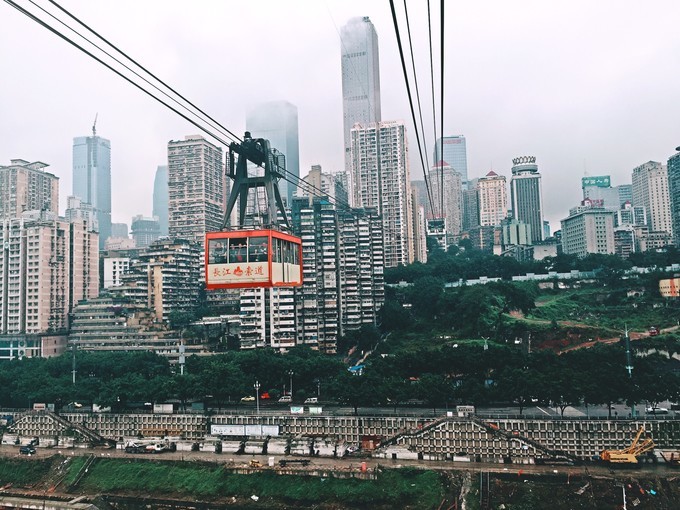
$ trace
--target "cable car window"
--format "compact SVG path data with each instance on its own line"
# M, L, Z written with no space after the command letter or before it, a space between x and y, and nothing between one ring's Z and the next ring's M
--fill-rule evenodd
M268 237L250 237L249 240L249 262L266 262L268 259Z
M227 262L227 239L212 239L209 243L209 264L221 264Z
M246 238L231 238L229 245L229 263L247 262L247 242Z
M281 254L281 241L277 238L273 238L273 262L278 263L280 263L282 259Z

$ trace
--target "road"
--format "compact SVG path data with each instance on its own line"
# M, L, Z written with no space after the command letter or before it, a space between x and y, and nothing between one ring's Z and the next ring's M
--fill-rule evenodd
M441 461L376 459L367 457L348 456L340 459L321 457L309 457L311 463L307 466L294 464L286 466L286 472L312 473L319 470L328 471L360 471L364 462L367 469L411 467L422 469L465 471L484 471L515 474L546 474L571 476L588 474L596 476L609 477L618 473L607 466L591 463L578 466L558 465L508 464L468 462L445 462ZM250 460L257 460L264 466L255 470L280 470L277 463L281 458L292 459L309 458L296 456L280 456L220 454L204 452L167 452L159 454L128 454L121 450L94 448L60 449L37 448L36 454L31 458L44 458L57 454L68 456L86 456L93 455L103 458L133 458L157 461L209 462L226 467L249 469ZM641 469L646 475L665 476L678 473L678 469L661 464L646 464ZM18 453L18 447L3 445L0 448L0 457L28 457ZM274 459L275 466L271 468L267 466L270 458Z

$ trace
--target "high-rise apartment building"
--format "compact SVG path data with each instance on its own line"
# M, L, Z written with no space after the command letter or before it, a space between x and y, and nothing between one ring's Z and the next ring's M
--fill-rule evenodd
M430 170L429 175L429 179L434 205L436 212L435 217L439 219L445 219L445 230L448 240L452 242L460 234L462 225L462 190L461 175L456 171L445 161L438 161Z
M507 185L505 176L498 175L491 170L486 176L479 178L477 181L479 216L479 225L484 226L496 226L501 225L502 221L506 219L508 206L507 195Z
M341 59L345 164L345 170L351 175L350 168L351 130L356 123L367 124L381 121L379 58L378 38L375 28L368 17L356 17L349 20L346 25L341 28L340 36L341 42ZM350 179L348 186L351 201L355 198L352 191L353 183ZM350 205L357 206L352 201Z
M344 335L346 331L355 330L366 324L376 324L377 314L385 301L384 288L384 268L387 267L385 261L383 222L375 210L365 210L363 215L355 211L343 210L338 212L339 250L338 254L340 311L340 334Z
M168 206L169 214L168 218L169 238L174 239L183 239L204 245L205 232L221 230L226 205L227 189L222 154L222 150L198 135L187 136L181 141L169 141L168 146Z
M41 162L30 163L21 159L12 159L9 166L0 166L0 219L19 218L25 211L46 211L58 215L59 182L56 176L43 170L49 165Z
M71 223L49 212L36 211L31 213L26 213L20 218L8 219L0 222L0 253L0 334L30 334L57 333L68 328L68 316L74 304L80 300L98 296L99 285L98 236L85 222L78 220Z
M408 146L405 127L403 121L387 121L378 123L356 124L351 130L351 167L354 195L353 203L359 208L374 209L382 217L383 225L385 260L385 267L395 267L401 264L407 265L413 262L413 247L412 216Z
M531 226L532 243L543 241L543 207L541 183L541 176L539 172L535 157L524 156L513 159L512 175L510 184L512 209L514 218Z
M668 159L667 170L670 205L672 224L676 246L680 245L680 147L677 147L677 152Z
M286 176L295 183L300 176L299 157L298 117L297 107L286 101L271 101L256 105L247 111L246 128L253 138L263 138L269 140L271 149L276 149L285 156L285 172L295 177ZM289 208L295 191L296 185L282 178L278 183L281 196Z
M153 207L152 216L158 217L161 237L167 237L169 233L168 228L169 202L168 175L168 165L158 166L155 176L153 192Z
M79 220L87 223L91 230L98 231L98 225L95 211L91 204L85 203L80 197L70 196L67 199L67 208L65 212L65 217L67 221L71 222Z
M427 263L427 226L426 203L421 203L421 196L416 187L412 186L413 225L414 247L414 260L423 263Z
M466 138L462 135L446 136L436 140L433 157L433 161L445 161L457 172L461 175L463 189L467 189L468 185L468 176L466 146Z
M122 284L113 290L137 303L145 306L153 311L157 320L168 322L173 312L194 312L198 304L199 291L201 284L201 253L199 244L181 239L174 240L160 239L138 253L136 257L130 261L127 272L118 276Z
M100 249L104 248L106 240L111 236L111 145L109 140L96 135L95 127L91 136L73 138L73 194L92 206L95 212L99 229L99 239Z
M323 172L321 165L312 165L308 175L300 180L304 182L309 186L299 187L296 189L296 197L309 196L310 201L315 197L328 197L332 199L336 199L336 192L337 182L336 175Z
M632 182L633 206L643 206L646 210L649 223L649 231L654 232L665 232L669 234L673 234L667 166L659 162L649 161L633 169Z

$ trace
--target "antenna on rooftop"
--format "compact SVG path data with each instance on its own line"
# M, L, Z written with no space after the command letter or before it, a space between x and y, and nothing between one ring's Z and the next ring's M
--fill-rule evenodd
M98 111L95 116L95 117L92 128L93 136L96 136L96 124L98 116Z

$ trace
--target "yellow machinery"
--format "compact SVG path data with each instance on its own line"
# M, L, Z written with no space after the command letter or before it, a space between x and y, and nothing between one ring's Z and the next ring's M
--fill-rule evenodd
M619 465L637 465L639 456L652 450L655 446L655 445L651 437L648 437L641 441L640 439L645 430L643 425L641 426L636 435L632 443L629 447L622 450L604 450L601 454L601 459L606 462Z

